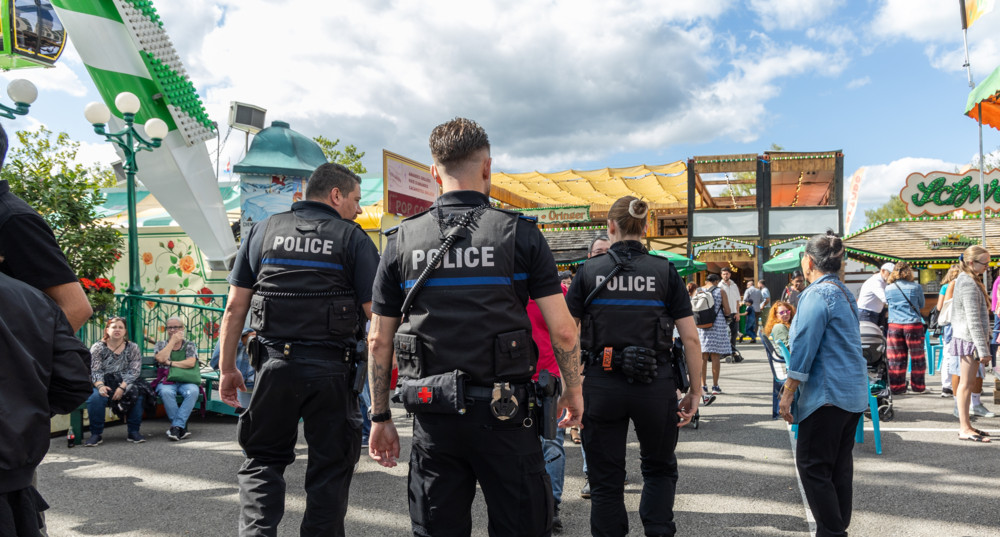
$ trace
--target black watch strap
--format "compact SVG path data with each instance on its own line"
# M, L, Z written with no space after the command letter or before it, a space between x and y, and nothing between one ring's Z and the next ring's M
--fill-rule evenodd
M391 420L391 410L388 409L378 414L373 414L371 408L369 408L368 413L369 420L374 423L380 423L385 422Z

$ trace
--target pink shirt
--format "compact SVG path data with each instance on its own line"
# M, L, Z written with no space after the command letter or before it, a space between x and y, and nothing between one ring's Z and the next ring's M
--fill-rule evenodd
M540 309L533 299L530 298L526 310L532 325L532 336L535 343L538 348L539 354L536 371L533 380L537 381L539 373L543 370L547 370L552 374L556 376L560 376L558 364L555 358L548 328L541 313ZM567 294L567 289L564 284L561 286L563 295Z

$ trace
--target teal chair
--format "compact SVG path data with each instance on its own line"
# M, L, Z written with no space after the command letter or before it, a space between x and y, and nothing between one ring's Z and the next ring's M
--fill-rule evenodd
M869 380L868 393L869 410L873 424L874 439L876 450L876 454L882 455L882 446L880 432L880 427L877 398L872 394L871 384ZM858 422L855 438L856 443L864 443L864 416L862 415ZM787 363L790 357L790 352L783 342L777 341L777 346L780 353L785 359ZM797 440L797 434L798 428L797 424L793 424L792 429Z
M925 332L925 352L927 364L927 375L934 375L940 368L943 358L943 345L941 342L939 336L937 344L931 344L931 333L929 330Z

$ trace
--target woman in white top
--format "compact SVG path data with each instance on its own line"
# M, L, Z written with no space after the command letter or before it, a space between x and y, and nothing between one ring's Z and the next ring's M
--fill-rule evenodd
M952 327L952 339L949 345L950 352L959 359L961 379L958 385L953 386L959 418L959 439L980 442L990 442L989 434L972 427L969 416L972 389L977 377L981 375L979 365L988 363L991 359L989 341L990 330L989 323L989 296L981 277L990 262L990 253L984 248L978 245L968 247L959 259L960 273L954 283L951 319Z

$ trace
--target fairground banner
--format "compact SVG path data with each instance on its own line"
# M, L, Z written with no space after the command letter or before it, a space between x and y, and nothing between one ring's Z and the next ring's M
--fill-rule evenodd
M393 153L383 150L383 160L384 212L404 216L411 216L427 209L437 197L439 192L439 186L430 173L428 166Z
M845 209L845 219L844 227L848 231L855 215L858 202L861 183L865 175L866 167L861 167L853 175L850 181L849 186L847 202Z
M979 213L981 208L978 170L970 170L962 174L939 172L932 172L927 174L913 173L907 177L906 184L899 194L904 203L907 211L911 216L938 216L962 210L968 213ZM984 181L986 208L994 212L1000 211L1000 169L995 169L985 175Z
M539 224L565 223L573 223L590 222L591 220L589 212L590 206L582 206L551 207L547 208L525 208L516 210L529 217L536 217Z

